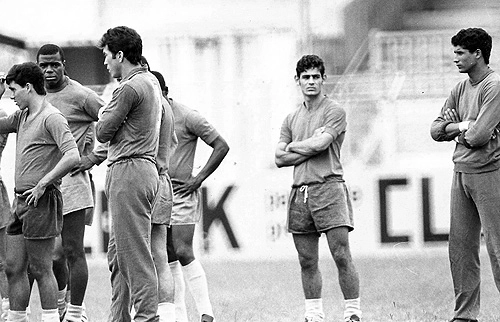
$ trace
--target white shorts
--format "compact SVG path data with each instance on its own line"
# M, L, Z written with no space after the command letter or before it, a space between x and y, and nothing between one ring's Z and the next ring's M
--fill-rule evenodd
M201 216L202 212L202 206L200 200L200 194L199 190L198 190L187 196L182 197L174 192L174 196L172 212L171 225L194 224L200 221Z
M61 189L63 200L63 215L79 210L90 208L94 207L94 202L91 188L90 179L88 173L85 171L72 176L69 174L65 175L62 179Z

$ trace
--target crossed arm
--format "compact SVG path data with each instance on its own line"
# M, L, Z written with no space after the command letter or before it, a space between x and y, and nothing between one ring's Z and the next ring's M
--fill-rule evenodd
M278 167L295 166L305 161L311 157L325 150L332 142L334 138L331 134L325 132L325 128L322 127L315 130L313 136L302 141L293 141L288 144L285 142L279 142L275 152L275 162Z

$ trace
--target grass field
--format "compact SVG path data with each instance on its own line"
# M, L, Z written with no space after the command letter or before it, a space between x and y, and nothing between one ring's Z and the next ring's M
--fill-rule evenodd
M385 250L376 256L370 255L354 256L361 280L362 304L365 322L400 321L422 322L445 321L451 319L453 307L453 295L446 247L421 251L399 250ZM255 261L211 259L201 257L208 278L212 301L218 322L273 321L303 321L303 300L298 263L295 259L257 262ZM109 275L104 257L89 259L90 278L86 300L90 321L95 322L106 321L110 300L110 290ZM337 275L333 261L324 255L321 260L321 268L323 276L323 296L327 322L342 321L342 298L337 281ZM494 285L486 251L482 248L482 295L481 322L500 321L500 297ZM39 308L37 296L32 296L33 321L39 320ZM193 304L188 294L188 307L192 314L191 321L199 321L195 318Z

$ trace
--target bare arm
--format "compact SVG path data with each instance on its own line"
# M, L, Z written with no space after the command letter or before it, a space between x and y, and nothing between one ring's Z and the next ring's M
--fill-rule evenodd
M51 184L65 175L74 167L77 165L80 159L78 150L75 146L75 148L71 149L64 153L62 157L53 169L44 176L37 184L34 188L30 189L22 194L27 197L26 201L28 205L32 204L36 207L39 199L44 193L46 188Z
M334 138L331 134L324 132L325 128L321 126L321 128L315 130L313 136L309 138L302 141L291 142L286 148L286 151L298 153L302 155L308 156L312 156L317 154L327 149L332 142Z
M275 163L278 168L297 165L307 160L311 156L304 155L294 152L287 151L287 143L283 142L279 142L276 149L275 154Z
M218 167L229 151L229 147L225 140L219 135L210 145L213 149L212 153L207 162L200 172L196 175L198 176L192 178L184 184L180 185L176 188L176 192L182 194L182 195L191 193L200 187L204 180L210 176Z

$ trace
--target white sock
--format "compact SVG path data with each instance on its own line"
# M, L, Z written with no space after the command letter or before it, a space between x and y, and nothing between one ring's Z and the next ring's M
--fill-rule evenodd
M9 310L8 319L9 322L28 322L27 314L26 311L17 311Z
M10 310L10 305L9 298L2 298L1 305L1 317L3 321L6 321L8 316L9 308Z
M344 300L345 306L344 316L345 320L347 320L354 314L361 318L360 299L361 298L357 298L355 299L350 299Z
M183 271L186 277L186 280L200 316L203 314L207 314L213 317L214 316L208 293L208 287L205 272L200 262L196 259L186 266L182 266Z
M159 322L176 322L175 314L175 310L176 308L174 303L164 302L162 302L158 304L158 308L157 313L159 316Z
M64 321L70 321L77 322L81 322L82 318L83 306L79 306L70 304L68 304L66 313L64 319Z
M62 318L63 317L66 310L66 299L67 287L66 287L62 290L58 290L57 295L57 299L58 313L60 318Z
M315 299L305 299L305 316L309 316L310 315L315 316L319 316L323 318L324 318L324 314L323 307L322 298L319 298Z
M183 272L179 261L175 261L170 263L169 264L170 268L174 281L174 294L175 312L176 318L178 322L188 322L187 311L185 302L186 288Z
M42 309L41 322L59 322L60 320L59 316L58 309Z

